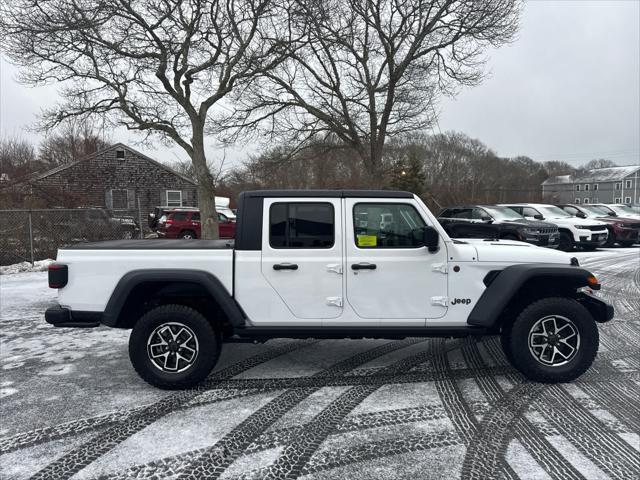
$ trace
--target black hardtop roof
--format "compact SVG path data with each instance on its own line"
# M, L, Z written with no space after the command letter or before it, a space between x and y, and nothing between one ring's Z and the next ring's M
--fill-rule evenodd
M242 192L240 195L246 197L260 198L275 197L312 197L335 198L413 198L413 193L403 191L381 190L254 190Z

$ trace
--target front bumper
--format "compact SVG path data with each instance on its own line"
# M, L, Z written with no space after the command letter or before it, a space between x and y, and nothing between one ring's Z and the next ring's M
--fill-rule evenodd
M45 318L46 322L57 327L91 328L100 326L100 320L102 316L102 312L81 312L77 311L73 312L69 309L58 305L48 308L45 312Z
M608 236L608 232L592 234L583 234L581 231L579 235L579 240L574 243L579 246L601 246L605 244L607 240Z
M559 239L560 239L559 235L541 235L537 236L525 237L523 241L537 246L550 248L554 248L554 249L559 247Z
M597 322L602 323L612 320L614 316L614 309L612 305L592 295L585 294L581 294L578 301L586 307Z

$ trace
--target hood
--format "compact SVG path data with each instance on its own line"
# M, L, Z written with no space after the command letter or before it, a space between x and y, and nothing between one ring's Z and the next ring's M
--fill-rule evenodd
M550 217L547 217L548 219L561 221L564 223L571 223L572 225L591 226L606 226L606 223L597 219L592 218L588 218L584 219L579 217L558 217L554 219Z
M553 228L558 226L553 223L542 221L537 220L533 220L522 218L524 219L510 220L506 220L499 222L493 222L496 223L504 223L512 225L520 225L531 228Z
M535 246L528 243L510 240L496 240L466 239L462 240L476 249L478 262L488 262L529 263L549 263L570 265L572 256L567 253L547 248Z

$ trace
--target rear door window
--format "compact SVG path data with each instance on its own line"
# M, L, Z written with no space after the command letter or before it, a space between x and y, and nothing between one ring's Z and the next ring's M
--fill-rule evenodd
M270 232L269 239L271 247L285 249L289 248L304 249L331 248L334 244L335 237L334 224L334 209L331 203L284 202L272 204L270 208Z
M174 212L171 217L171 219L175 222L180 221L184 221L188 218L187 217L188 212Z

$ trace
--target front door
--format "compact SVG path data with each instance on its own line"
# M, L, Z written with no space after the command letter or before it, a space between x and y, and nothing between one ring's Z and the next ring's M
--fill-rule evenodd
M343 295L342 276L343 251L341 198L299 199L268 199L264 201L263 222L262 274L294 316L303 319L323 319L336 318L342 314Z
M345 230L346 260L345 269L347 298L350 305L359 317L384 320L409 325L424 325L426 319L442 318L447 310L447 260L445 244L441 241L439 251L431 253L425 246L416 246L416 232L429 223L426 215L421 215L419 205L414 201L347 198L345 213Z

